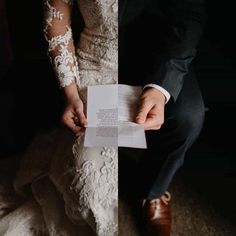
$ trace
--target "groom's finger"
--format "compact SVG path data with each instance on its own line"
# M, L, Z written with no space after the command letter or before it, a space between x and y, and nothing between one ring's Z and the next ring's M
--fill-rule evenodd
M147 130L159 130L161 128L161 124L160 123L156 117L148 117L145 123L144 124L144 129Z
M147 116L149 112L152 108L153 107L153 103L151 101L143 100L139 109L138 113L136 117L136 119L135 119L138 124L142 124L145 123L145 122L147 118Z
M162 124L161 117L159 113L158 114L158 110L157 107L153 107L148 114L147 118L144 124L143 125L146 131L147 130L156 130L160 129L160 128Z

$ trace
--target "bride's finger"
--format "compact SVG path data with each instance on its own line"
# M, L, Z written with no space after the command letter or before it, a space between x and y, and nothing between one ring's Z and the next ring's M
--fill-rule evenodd
M83 128L75 123L73 119L73 118L69 119L68 118L65 122L64 120L64 124L75 134L82 132L83 132Z
M78 117L77 116L73 117L73 118L75 125L80 126L80 122Z
M77 122L79 122L79 126L80 125L84 127L86 127L87 123L88 123L86 118L82 109L81 110L77 110L76 113L78 120Z

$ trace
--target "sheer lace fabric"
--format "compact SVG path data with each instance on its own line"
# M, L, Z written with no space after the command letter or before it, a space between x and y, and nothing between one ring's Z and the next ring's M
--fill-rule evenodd
M67 131L63 129L59 129L52 132L36 137L25 154L14 182L15 189L29 200L21 208L14 210L4 222L0 219L0 227L3 225L7 236L27 235L31 236L35 235L64 236L82 235L114 236L118 235L118 166L117 149L112 147L85 148L83 144L84 140L83 136L76 139ZM74 45L70 23L71 7L72 1L66 0L45 0L45 37L48 43L48 53L61 87L67 86L76 81L79 93L86 107L86 96L87 86L92 85L117 83L118 77L117 71L118 57L118 14L118 0L78 0L78 5L85 22L85 27L81 34L79 42ZM15 222L21 229L19 234L15 229L7 227L10 221ZM32 192L29 198L28 192Z
M51 0L45 0L45 27L44 31L45 33L45 37L48 43L48 53L58 79L60 86L63 87L70 85L74 80L79 80L79 76L77 60L74 51L74 46L70 24L71 1Z

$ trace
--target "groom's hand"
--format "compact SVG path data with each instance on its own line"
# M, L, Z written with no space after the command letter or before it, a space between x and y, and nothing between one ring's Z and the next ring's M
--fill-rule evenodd
M158 90L154 88L148 88L146 89L145 89L141 97L140 105L138 113L135 119L136 123L140 124L144 126L145 130L159 130L164 122L164 115L165 99L166 99L163 93L162 93Z

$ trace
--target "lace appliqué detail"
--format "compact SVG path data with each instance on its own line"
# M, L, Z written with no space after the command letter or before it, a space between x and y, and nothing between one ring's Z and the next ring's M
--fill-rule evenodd
M78 66L76 60L76 58L73 53L69 52L66 46L62 45L60 45L60 49L59 50L60 54L54 58L53 63L56 72L59 80L60 86L63 87L70 85L74 80L76 78L78 79L79 76L77 75L79 74L78 70Z
M79 202L81 211L84 208L89 207L92 203L93 205L96 198L95 202L99 202L105 208L110 206L113 204L114 200L117 201L117 197L118 191L117 187L118 179L118 166L117 149L113 148L104 147L101 154L104 158L104 163L103 167L99 170L98 169L94 169L95 165L92 161L85 161L82 166L80 170L75 170L78 174L72 183L71 188L75 191L80 191L80 200ZM77 156L80 155L74 151L74 155ZM85 184L89 181L89 185ZM93 202L90 200L93 199Z
M58 35L53 37L49 39L48 35L48 31L49 27L52 27L52 22L54 18L55 18L61 21L63 17L63 13L59 11L50 4L50 0L46 0L45 3L46 8L45 13L45 26L44 30L46 39L48 43L48 54L53 53L54 49L58 55L49 56L55 72L57 76L60 86L63 87L70 85L74 80L79 81L79 75L77 59L75 55L74 51L69 51L69 45L72 44L73 46L72 29L67 25L65 26L66 30L67 30L64 35ZM62 2L69 4L72 2L67 0Z
M118 166L117 149L109 147L102 147L101 155L104 159L103 166L99 169L96 167L95 162L89 160L84 162L79 170L76 170L77 174L74 179L71 185L71 190L75 192L79 198L79 210L82 214L84 218L89 218L89 215L92 213L96 222L96 231L99 236L111 236L118 235L118 224L117 220L111 219L108 215L106 211L115 206L118 206ZM75 153L76 147L73 151L75 156L79 156L79 153Z
M48 29L46 28L52 25L53 18L55 18L59 20L62 20L63 16L63 13L62 13L52 6L51 6L49 2L50 2L50 0L46 0L44 4L46 9L45 10L45 17L44 17L46 22L44 23L46 23L46 27L45 31Z
M64 35L60 35L53 37L52 38L47 40L49 45L48 50L49 52L53 50L59 45L61 44L68 45L70 40L72 40L72 32L71 28L67 26L67 31Z

